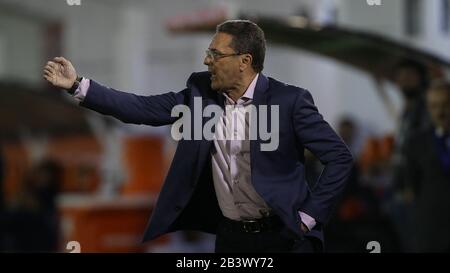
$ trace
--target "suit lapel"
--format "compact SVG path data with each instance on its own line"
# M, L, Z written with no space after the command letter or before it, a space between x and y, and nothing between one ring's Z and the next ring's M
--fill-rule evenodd
M252 103L256 108L258 113L259 106L263 104L267 104L266 92L269 88L269 82L267 77L260 73L256 84ZM256 140L250 140L250 150L251 166L251 170L254 170L253 166L255 166L259 157L255 156L260 152L260 146L259 131L256 136L258 136ZM257 123L259 123L259 116L258 118L259 112L257 116L258 120ZM259 129L259 125L257 128ZM254 177L254 175L251 176Z
M267 77L261 73L260 73L255 87L252 104L256 106L257 107L264 102L264 96L269 87L269 82Z

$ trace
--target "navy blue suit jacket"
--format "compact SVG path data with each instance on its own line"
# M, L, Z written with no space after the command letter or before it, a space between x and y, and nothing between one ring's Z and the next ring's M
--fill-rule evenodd
M353 159L347 147L321 115L314 104L311 94L305 89L285 84L260 74L255 89L253 103L256 107L260 105L279 105L280 114L279 135L279 148L273 151L261 151L260 146L263 141L259 139L251 141L250 150L252 184L256 190L285 224L283 234L299 239L306 235L314 236L323 240L322 227L329 219L341 193L352 167ZM211 169L211 155L212 141L204 140L180 140L175 154L145 234L144 240L149 240L168 232L184 229L198 230L215 233L218 223L222 216L214 190ZM86 97L81 105L98 112L113 116L126 123L141 124L156 126L172 124L178 119L170 116L174 105L183 104L193 108L194 97L202 97L203 107L212 104L223 106L223 97L210 88L210 74L206 72L192 73L187 82L187 88L177 93L172 92L153 96L140 96L111 89L92 81ZM305 179L304 148L308 149L326 166L314 187L310 189ZM301 220L298 211L304 211L318 222L313 230L304 235L300 228ZM203 123L210 119L203 117Z

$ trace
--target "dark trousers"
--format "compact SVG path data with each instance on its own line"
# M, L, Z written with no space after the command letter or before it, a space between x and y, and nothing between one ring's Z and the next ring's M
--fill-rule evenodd
M218 227L215 245L215 252L218 253L294 253L314 253L319 252L314 239L306 237L303 240L291 239L286 238L281 235L282 225L266 230L262 230L258 232L247 232L229 224L229 220L224 219Z

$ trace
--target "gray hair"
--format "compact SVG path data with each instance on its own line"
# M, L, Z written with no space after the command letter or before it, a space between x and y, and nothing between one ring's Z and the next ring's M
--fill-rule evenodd
M233 38L230 46L239 54L248 54L252 55L253 59L252 63L252 67L256 72L260 72L263 70L264 64L266 45L265 36L263 30L256 24L248 20L229 20L222 23L217 26L216 31L217 32L225 33L233 36Z

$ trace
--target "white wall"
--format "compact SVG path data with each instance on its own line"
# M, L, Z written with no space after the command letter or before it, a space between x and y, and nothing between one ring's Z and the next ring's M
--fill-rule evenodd
M365 0L339 0L339 25L350 28L373 32L396 39L402 38L403 32L403 0L382 0L382 4L379 6L369 6Z
M450 33L444 33L441 28L440 24L441 16L441 0L428 0L422 3L422 9L424 14L424 18L428 18L424 21L423 32L416 37L406 37L406 39L418 47L423 48L436 53L450 60Z
M0 9L0 78L5 78L11 81L23 81L31 83L39 82L41 77L40 69L40 65L43 61L42 56L40 53L43 49L43 42L41 35L41 26L39 21L32 18L28 18L23 15Z

